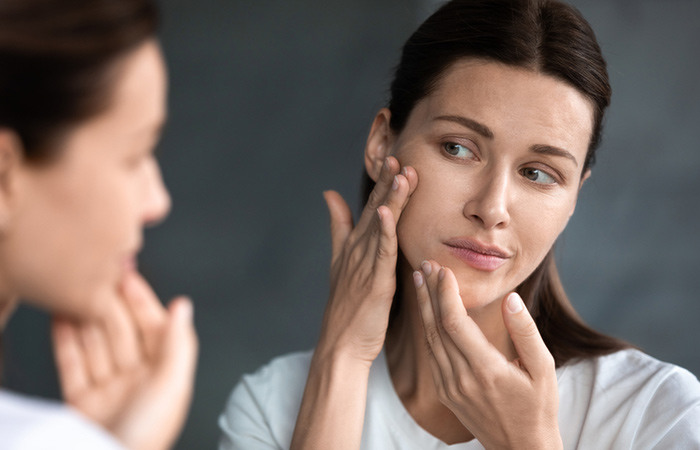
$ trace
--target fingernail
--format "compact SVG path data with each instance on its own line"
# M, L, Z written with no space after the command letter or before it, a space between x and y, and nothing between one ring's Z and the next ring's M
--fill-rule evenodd
M377 212L378 217L381 223L382 220L383 222L383 218L380 208L377 208L376 212Z
M402 175L407 176L407 168L405 167L404 166L401 170L401 174L404 174Z
M432 271L432 267L430 263L427 261L423 261L421 264L421 266L422 270L425 275L430 275Z
M507 307L510 313L514 314L520 312L523 307L523 302L516 293L511 293L507 298Z
M422 286L424 281L423 276L420 271L414 271L413 274L414 283L416 288L418 288Z
M439 280L443 280L445 275L445 271L444 268L441 267L439 272L438 274L438 278Z
M192 319L194 313L192 301L188 297L184 297L181 302L180 307L180 317L184 320L188 321Z
M389 162L389 158L387 158L389 157L385 158L384 165L384 167L387 171L390 167Z
M397 177L398 176L394 176L393 182L392 185L392 190L397 190L399 186L399 181Z

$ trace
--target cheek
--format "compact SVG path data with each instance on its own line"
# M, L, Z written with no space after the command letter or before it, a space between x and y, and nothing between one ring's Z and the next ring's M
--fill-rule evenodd
M523 207L518 209L517 218L513 223L523 260L521 264L526 266L524 269L526 273L523 279L527 277L540 263L551 249L568 222L569 201L565 202L540 203L541 208L528 208L524 206L533 203L522 202Z
M459 226L459 222L465 220L461 213L460 199L458 195L447 195L444 184L439 181L445 178L428 167L413 166L417 171L419 180L416 188L402 214L397 226L397 234L399 245L405 257L414 269L418 269L421 262L427 259L437 259L436 244L445 229Z

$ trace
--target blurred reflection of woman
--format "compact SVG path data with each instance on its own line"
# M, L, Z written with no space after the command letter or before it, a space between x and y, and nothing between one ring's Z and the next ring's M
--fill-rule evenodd
M136 270L136 257L142 245L142 227L165 218L171 203L152 152L166 117L166 73L159 46L155 38L156 9L150 0L1 0L0 5L0 326L5 324L19 298L54 315L53 338L62 391L69 406L31 398L0 389L0 446L4 449L168 449L179 435L190 402L197 349L190 301L180 297L166 310Z

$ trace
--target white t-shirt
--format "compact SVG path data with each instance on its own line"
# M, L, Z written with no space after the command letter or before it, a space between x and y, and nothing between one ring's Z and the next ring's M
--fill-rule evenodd
M686 370L657 360L637 350L623 350L607 356L588 359L567 365L557 370L560 400L559 425L565 449L700 449L700 384L695 376ZM288 449L290 444L309 368L312 352L292 354L277 358L251 375L245 375L233 391L219 421L222 432L220 450L249 450ZM405 409L393 387L383 351L371 367L361 449L366 450L417 449L484 449L478 441L448 445L431 435L417 424Z
M60 403L47 401L28 397L0 389L0 450L126 450L119 442L104 430L82 417L79 413Z

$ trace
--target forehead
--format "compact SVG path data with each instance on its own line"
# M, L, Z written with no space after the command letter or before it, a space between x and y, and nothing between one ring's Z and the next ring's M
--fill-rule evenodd
M519 139L539 144L555 145L582 152L581 159L587 150L593 128L593 108L589 100L577 90L566 83L553 77L530 70L487 61L470 59L457 62L449 67L440 79L432 93L416 105L409 121L414 118L427 125L435 117L443 115L460 115L477 121L492 130L496 139Z
M165 114L167 83L166 71L160 48L156 42L152 40L142 45L126 57L120 66L115 81L111 110L111 114L129 117L134 123L161 121Z

